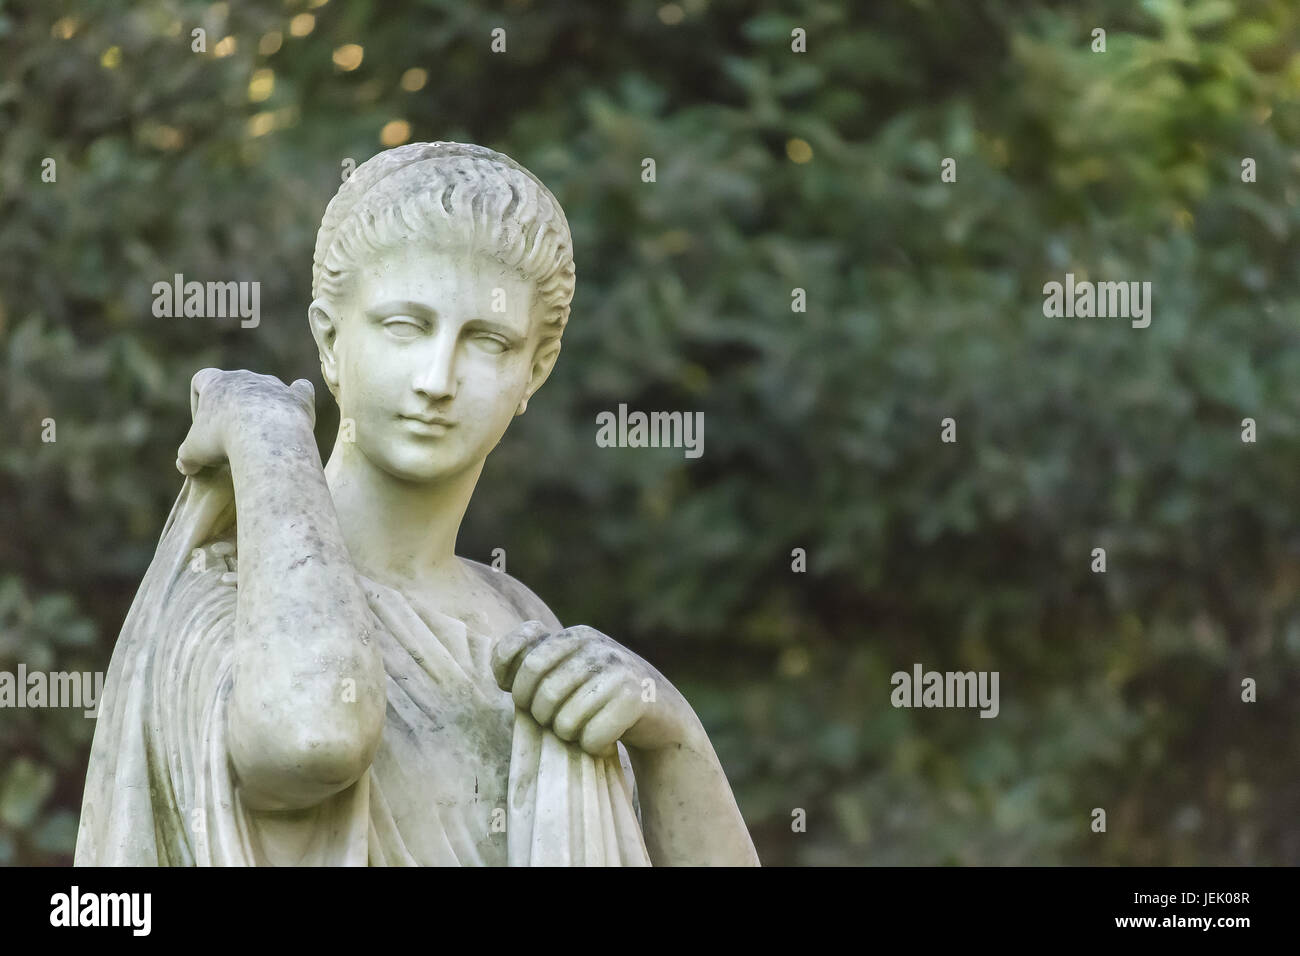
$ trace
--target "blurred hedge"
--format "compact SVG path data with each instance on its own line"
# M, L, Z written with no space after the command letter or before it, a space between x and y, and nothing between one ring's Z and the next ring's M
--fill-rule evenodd
M680 4L396 2L0 2L0 395L7 427L0 449L0 669L102 669L180 482L171 462L188 425L188 377L207 364L318 378L305 320L314 232L346 159L362 162L405 120L411 140L465 140L499 148L532 168L562 200L574 231L579 287L558 370L488 464L462 534L461 553L483 560L504 546L509 568L570 623L589 622L645 654L683 688L707 724L766 863L1300 863L1300 606L1297 188L1300 184L1300 10L1288 2L852 3L682 0ZM69 861L93 724L74 711L0 711L0 864ZM889 674L912 666L1001 672L1001 716L890 708ZM596 448L594 414L618 406L705 412L705 455ZM1043 318L1041 287L1065 274L1154 283L1154 322ZM263 323L152 317L151 285L173 276L261 282ZM331 58L344 43L364 46L362 65L345 72ZM323 405L318 436L327 450L338 417ZM1091 548L1107 548L1108 574L1089 572ZM1108 809L1108 833L1090 832L1092 807ZM940 444L939 420L951 416L960 441ZM1240 702L1245 676L1259 681L1259 703ZM493 28L507 28L507 53L488 51ZM942 158L957 159L957 183L939 182ZM1258 421L1259 443L1240 441L1242 418ZM428 71L423 89L401 88L410 68ZM791 52L792 28L807 30L808 53ZM1258 183L1241 182L1242 158L1257 160ZM657 183L641 182L642 158L656 158ZM791 313L793 288L807 290L808 312ZM207 54L191 52L193 28L207 30ZM57 420L57 443L40 441L43 418ZM790 570L795 547L808 550L807 573ZM1107 52L1091 52L1094 27L1107 29ZM807 833L791 832L795 807L808 811ZM57 161L57 182L40 181L45 157ZM307 13L312 29L293 37L289 22Z

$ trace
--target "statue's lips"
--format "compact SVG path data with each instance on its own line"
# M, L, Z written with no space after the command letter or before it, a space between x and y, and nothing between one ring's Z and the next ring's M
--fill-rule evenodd
M428 418L400 415L397 417L406 425L408 429L418 434L433 436L439 436L456 425L452 421L438 417Z

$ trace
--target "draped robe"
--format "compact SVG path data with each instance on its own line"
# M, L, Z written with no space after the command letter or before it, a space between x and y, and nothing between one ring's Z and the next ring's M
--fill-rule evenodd
M227 718L234 673L237 578L234 495L227 468L213 476L186 479L112 655L93 742L75 854L76 865L649 865L627 757L593 757L539 725L497 686L489 665L493 639L399 591L361 576L368 602L381 626L375 630L386 673L387 708L381 743L369 768L352 786L308 809L261 812L245 806L229 756Z

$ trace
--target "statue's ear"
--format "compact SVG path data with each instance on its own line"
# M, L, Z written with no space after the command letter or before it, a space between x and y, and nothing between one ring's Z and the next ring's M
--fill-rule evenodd
M541 386L549 376L557 360L560 350L560 339L556 337L539 344L534 356L532 370L529 382L515 414L519 415L523 414L531 397Z
M321 362L322 375L328 387L336 394L338 385L337 359L335 353L338 329L337 318L332 305L325 298L316 298L309 307L309 322L313 336L317 344Z

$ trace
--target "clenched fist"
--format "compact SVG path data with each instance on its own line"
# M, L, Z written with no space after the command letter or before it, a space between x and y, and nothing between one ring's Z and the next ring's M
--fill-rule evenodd
M268 422L293 422L295 426L304 423L309 433L315 422L314 389L310 382L301 378L288 387L276 377L243 370L229 371L207 368L196 373L191 380L191 405L193 424L178 451L177 468L185 475L193 475L206 467L219 466L228 460L232 443L241 432Z
M528 621L499 641L493 650L492 667L499 687L512 694L515 705L565 741L576 742L593 756L612 756L619 740L629 747L650 751L679 744L704 731L684 698L661 674L639 656L593 628L578 625L552 633L538 621Z

